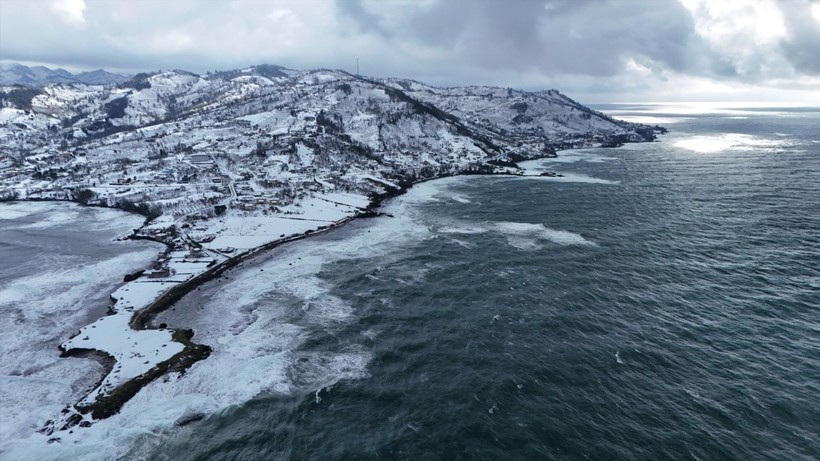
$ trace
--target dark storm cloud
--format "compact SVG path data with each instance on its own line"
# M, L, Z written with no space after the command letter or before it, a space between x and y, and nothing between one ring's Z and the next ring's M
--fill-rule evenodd
M676 0L639 1L569 0L536 1L530 0L466 0L444 1L406 11L406 17L395 23L382 19L367 8L368 1L348 0L339 2L339 10L355 19L362 32L377 34L393 42L412 42L449 51L462 63L477 65L487 68L535 69L547 74L584 74L598 76L614 75L623 70L624 59L635 59L645 65L655 63L676 71L703 74L734 75L734 69L715 54L695 31L692 19L687 10Z

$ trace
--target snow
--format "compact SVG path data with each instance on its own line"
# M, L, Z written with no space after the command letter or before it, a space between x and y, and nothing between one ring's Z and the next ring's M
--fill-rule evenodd
M302 165L305 166L311 165L313 163L315 156L313 149L310 148L302 143L297 143L297 154L299 158Z
M122 286L111 295L114 300L113 313L81 328L78 334L62 344L61 349L68 351L75 349L92 349L103 352L113 358L116 362L113 369L103 380L100 385L80 401L80 405L92 404L98 397L108 395L118 386L147 372L155 366L170 359L175 355L183 351L184 346L172 339L173 330L133 330L129 323L134 312L144 309L166 291L179 284L206 271L216 260L225 260L221 256L199 257L192 260L187 259L187 252L178 251L171 253L168 266L171 270L170 277L153 278L144 275Z
M81 406L91 404L99 397L108 395L119 386L147 372L157 365L183 351L184 346L172 339L173 330L133 330L129 324L133 313L145 308L165 292L178 284L203 273L216 263L226 260L219 252L193 256L186 251L175 251L170 253L167 264L170 274L158 277L146 274L120 287L110 295L114 298L113 313L81 328L78 334L60 345L63 350L92 349L103 352L115 360L114 368L102 381L99 386L78 402ZM229 216L222 220L220 229L206 228L204 232L213 232L219 235L214 240L205 244L205 248L217 250L230 247L242 250L250 250L274 241L296 236L344 221L355 215L359 208L367 205L367 197L353 194L336 193L308 197L288 209L286 214L274 216Z
M370 203L370 199L365 196L356 194L344 193L326 193L321 196L316 198L327 201L345 204L351 207L363 209L367 207Z
M236 213L230 213L217 221L202 224L201 231L189 234L193 239L200 239L206 235L216 236L212 241L202 243L204 247L214 250L229 248L248 250L278 240L290 238L337 224L351 218L369 203L369 198L360 195L340 193L321 194L305 198L293 205L282 207L283 213L252 216Z
M76 348L85 349L93 349L104 352L117 360L113 370L105 377L100 385L80 401L79 405L87 405L95 402L98 397L107 395L118 386L148 371L159 363L166 361L184 349L183 344L171 340L171 332L167 330L133 330L129 325L130 315L113 315L101 318L92 324L82 328L78 336L64 343L62 347L68 350Z
M0 123L7 123L16 120L21 117L24 116L25 112L21 110L12 108L2 107L4 108L0 108Z

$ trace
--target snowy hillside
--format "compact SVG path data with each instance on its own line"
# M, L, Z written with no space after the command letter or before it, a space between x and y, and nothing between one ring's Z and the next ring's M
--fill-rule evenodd
M118 85L51 84L38 89L11 86L1 87L0 148L0 194L5 197L36 198L72 198L84 190L84 201L116 206L124 202L136 203L176 222L196 216L208 218L220 212L216 205L248 213L271 212L317 193L353 192L367 196L382 194L418 179L488 169L514 161L549 155L557 148L652 140L653 128L615 120L584 107L556 91L529 92L493 87L436 88L412 81L396 79L376 80L333 70L297 71L274 66L260 66L199 76L182 70L140 75Z

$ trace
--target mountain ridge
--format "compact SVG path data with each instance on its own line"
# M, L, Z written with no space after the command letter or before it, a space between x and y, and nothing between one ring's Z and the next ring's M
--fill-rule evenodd
M61 68L53 69L43 66L27 66L17 63L0 63L0 85L14 85L33 86L37 87L57 83L79 83L93 85L100 85L117 84L127 80L129 76L110 72L100 69L73 73Z

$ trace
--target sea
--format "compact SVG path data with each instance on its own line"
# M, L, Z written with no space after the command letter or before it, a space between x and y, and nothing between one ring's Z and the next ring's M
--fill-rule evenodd
M195 330L194 341L212 346L212 357L146 386L115 416L52 441L32 430L58 403L84 390L83 376L32 378L21 361L0 353L3 412L34 417L0 418L0 460L170 460L777 460L820 460L820 108L716 104L622 104L594 106L614 117L668 127L656 142L558 152L558 157L522 163L532 172L554 171L562 177L466 176L424 182L386 204L381 217L361 219L322 235L283 245L206 283L157 318L156 322ZM48 338L53 324L28 320L23 313L34 308L39 318L67 318L62 333L82 324L72 300L99 310L126 271L143 267L158 248L152 244L111 240L128 226L110 215L108 227L80 216L89 210L64 204L26 214L27 204L1 204L0 310L6 318L14 308L23 321L1 323L3 336ZM105 253L65 255L45 243L60 237L68 247L88 245L87 227L92 226ZM79 265L87 276L70 284L75 295L53 304L61 291L37 277L41 270L52 282L71 275ZM54 359L61 369L97 370L92 359ZM33 258L47 258L35 266L24 265ZM25 352L18 340L15 358Z

